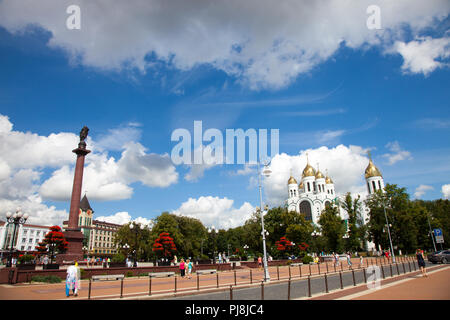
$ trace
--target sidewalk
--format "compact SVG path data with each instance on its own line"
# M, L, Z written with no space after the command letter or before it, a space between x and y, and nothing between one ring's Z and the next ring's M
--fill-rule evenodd
M368 289L365 284L327 294L320 295L310 298L310 300L450 300L450 266L441 265L428 268L428 277L422 277L421 272L419 271L382 280L380 289Z

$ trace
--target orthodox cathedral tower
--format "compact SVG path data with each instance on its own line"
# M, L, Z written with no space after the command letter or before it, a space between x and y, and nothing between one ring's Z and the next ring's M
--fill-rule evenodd
M336 204L343 200L338 197L335 192L335 187L333 181L329 176L327 170L325 177L317 164L317 172L309 163L308 154L307 156L307 163L302 173L300 184L297 185L297 181L292 175L292 171L288 183L288 199L285 201L289 211L295 211L304 214L306 219L311 221L316 225L318 225L319 216L327 205ZM368 196L372 195L378 190L384 190L384 181L381 172L374 164L369 153L369 163L365 171L365 178L368 192ZM368 222L368 210L362 201L361 214L365 224ZM344 220L348 219L347 213L339 205L338 210L341 217ZM366 243L369 250L373 250L375 245L371 242Z

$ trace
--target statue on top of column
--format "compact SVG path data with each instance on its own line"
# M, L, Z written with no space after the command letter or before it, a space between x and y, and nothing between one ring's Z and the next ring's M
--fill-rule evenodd
M87 126L84 126L81 131L80 134L80 142L85 142L83 141L87 138L89 129Z

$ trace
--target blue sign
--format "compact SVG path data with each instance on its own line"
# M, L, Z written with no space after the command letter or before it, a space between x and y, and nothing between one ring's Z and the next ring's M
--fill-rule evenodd
M437 236L442 236L442 230L440 229L434 229L433 232L434 230L434 235Z

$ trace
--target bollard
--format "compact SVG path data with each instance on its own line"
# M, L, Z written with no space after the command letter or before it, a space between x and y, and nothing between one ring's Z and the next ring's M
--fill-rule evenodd
M341 265L341 271L343 271L343 263L339 264Z
M233 294L232 285L230 285L230 300L233 300Z
M302 265L299 264L299 271L300 279L302 276L302 270L301 269Z
M90 299L91 295L91 279L89 279L89 284L88 295L88 299Z
M310 276L308 276L308 297L309 297L313 296L311 294L311 285Z
M412 272L410 262L408 259L409 272Z
M277 264L277 277L279 281L280 279L279 271L279 267Z
M290 300L291 290L291 278L289 278L288 283L288 300Z
M264 300L264 282L262 279L261 284L261 300Z
M405 266L404 262L402 262L402 264L404 275L406 273Z
M250 284L252 284L252 271L250 268Z
M176 294L177 290L177 277L175 274L174 279L174 291Z
M309 271L310 277L312 273L311 272L311 264L309 264Z
M390 264L390 269L391 277L393 277L392 264Z
M336 263L334 263L334 273L338 272L336 270Z
M152 293L151 294L152 288L152 278L150 275L149 280L149 295L148 293L149 297Z
M369 267L369 259L366 259L367 267Z
M385 279L385 275L384 268L383 266L381 267L383 279Z
M199 290L200 286L199 287L200 280L199 282L200 276L200 274L197 274L197 290Z
M400 273L398 263L396 263L397 274L400 275Z
M354 271L352 268L352 275L353 281L353 285L356 286L356 284Z
M341 289L344 289L343 285L342 272L339 272L340 279L340 283Z
M321 274L320 269L320 263L317 264L318 268L318 274L320 275Z
M236 287L237 283L236 274L236 270L234 270L234 284Z
M328 286L327 274L324 275L325 283L326 293L329 293Z
M330 272L329 271L328 266L328 262L326 262L326 273Z
M123 298L123 286L124 278L122 278L121 281L121 289L120 298Z
M363 268L364 282L367 283L367 279L366 270L367 269Z
M216 271L216 280L217 288L219 288L219 275Z
M289 279L291 279L291 267L289 264L288 268L289 272Z

